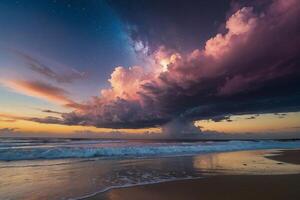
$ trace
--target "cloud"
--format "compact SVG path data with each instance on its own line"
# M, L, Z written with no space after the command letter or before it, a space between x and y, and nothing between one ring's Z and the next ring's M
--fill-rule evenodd
M66 72L58 72L53 70L45 64L40 61L32 56L25 53L17 50L13 50L14 53L25 61L27 67L33 71L51 80L53 80L57 82L58 83L71 83L76 80L84 78L86 74L84 72L80 72L77 70L73 68L68 68L67 67Z
M187 54L163 46L154 51L151 57L150 67L135 66L130 68L119 66L113 72L109 80L111 87L101 91L101 95L88 101L81 110L63 114L60 118L41 119L41 122L60 123L72 125L89 125L98 127L117 128L135 128L161 126L179 120L186 122L184 126L191 130L191 121L205 119L219 120L221 119L230 120L229 116L239 114L256 114L300 111L300 27L297 20L300 16L300 2L295 0L276 0L259 12L253 7L244 7L239 9L226 20L226 32L217 34L206 41L203 49L196 49Z
M283 130L280 132L274 132L274 131L255 133L251 132L239 133L235 133L233 134L220 132L212 131L203 131L201 135L198 135L198 139L217 140L228 140L235 139L248 140L267 139L300 139L299 136L299 132L295 131Z
M23 120L28 120L29 118L17 115L10 114L4 113L0 113L0 116L1 120L11 121L14 122L12 121Z
M274 115L275 115L279 118L285 118L286 114L287 113L274 113Z
M194 0L176 1L175 4L173 0L155 1L142 1L138 0L120 1L107 0L109 4L115 11L115 12L125 24L131 38L134 42L134 49L139 52L144 53L149 53L154 51L162 45L162 44L169 48L180 50L185 50L194 48L207 39L214 33L216 28L224 19L226 12L230 7L230 1L204 1Z
M253 115L251 116L250 116L244 119L249 119L247 120L251 119L249 120L255 119L260 115Z
M233 120L232 121L231 116L228 116L224 115L222 116L216 116L211 118L212 121L217 122L223 121L232 122Z
M61 112L56 111L52 110L47 109L43 110L40 110L45 113L58 114L64 114Z
M64 124L64 123L60 118L56 117L48 116L49 117L41 118L30 118L27 120L41 123L56 124Z
M79 108L80 106L81 105L73 101L68 97L69 93L65 90L64 89L44 82L40 81L16 80L6 80L1 82L7 87L17 92L19 92L26 95L35 97L47 100L53 102L62 104L68 107L75 108Z
M300 126L296 126L294 127L290 127L288 128L295 129L300 129Z
M186 119L175 119L167 123L162 126L162 131L167 138L180 138L184 135L187 139L187 137L194 138L198 136L202 133L199 127L196 127L193 123L193 122L185 120Z
M14 133L18 128L1 128L0 131L1 136L8 134Z
M18 121L14 119L0 119L0 122L11 122L12 123Z
M0 113L0 118L4 118L2 119L0 119L0 121L13 122L20 120L29 121L37 122L42 123L62 124L64 124L64 120L63 122L60 118L56 117L49 116L45 118L40 118L30 117L18 115L4 113ZM59 113L62 114L64 113Z

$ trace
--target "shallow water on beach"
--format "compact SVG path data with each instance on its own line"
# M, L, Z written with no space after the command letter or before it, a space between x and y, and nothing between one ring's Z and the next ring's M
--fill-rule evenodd
M111 189L112 188L155 183L175 180L199 178L210 175L227 174L287 174L300 173L300 165L296 165L278 162L264 157L266 155L278 152L274 150L257 150L253 151L243 151L216 153L201 153L190 155L173 154L136 157L132 157L125 156L75 158L53 159L43 159L8 161L0 161L0 200L8 199L13 200L25 199L29 200L46 199L78 199ZM30 153L28 149L33 148L26 144L26 151ZM200 145L200 143L186 144L187 145ZM97 144L97 142L93 142L93 146ZM172 143L164 145L176 145ZM210 145L222 145L214 143ZM47 144L48 147L54 144Z

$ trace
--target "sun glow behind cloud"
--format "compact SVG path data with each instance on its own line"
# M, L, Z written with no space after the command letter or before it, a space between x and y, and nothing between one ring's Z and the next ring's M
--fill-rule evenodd
M232 116L229 121L225 120L215 122L211 120L206 120L196 121L195 124L202 127L203 130L223 132L230 133L261 133L276 132L280 133L289 132L300 132L300 112L293 112L295 113L277 114L278 115L270 114L263 114L258 116L254 115L240 115Z
M203 132L210 131L218 132L227 134L262 133L300 133L300 111L295 113L291 113L275 115L271 114L264 114L259 116L247 115L232 116L229 121L224 120L222 121L216 122L209 120L196 121L194 125L200 126ZM98 128L91 126L82 126L78 125L74 126L51 124L45 124L24 120L15 115L2 115L0 118L0 129L8 128L15 129L18 133L19 136L24 136L28 135L35 136L55 136L70 137L74 136L78 137L90 137L89 133L93 133L103 138L103 134L118 132L128 136L128 134L138 138L146 133L156 133L159 138L162 129L158 128L132 129L120 129Z
M98 128L91 126L82 126L78 125L74 126L63 125L53 124L43 124L35 122L19 119L12 121L16 117L0 117L0 129L9 128L16 129L17 136L25 136L29 135L34 136L61 136L66 137L70 136L71 137L75 135L82 137L89 137L89 132L93 133L98 134L99 137L104 136L100 134L119 132L123 134L142 134L150 132L153 133L160 133L160 128L140 129L116 129ZM15 135L12 132L11 136ZM9 137L9 134L5 135Z
M159 127L176 122L181 122L182 127L189 127L196 120L200 120L195 123L204 130L235 133L248 132L258 132L298 130L297 125L300 117L298 113L293 113L282 115L265 114L280 112L294 112L299 111L299 89L295 86L299 85L299 49L295 41L299 41L299 28L295 26L299 11L298 2L293 0L287 1L275 0L269 7L261 11L246 6L238 9L224 21L226 30L212 36L201 46L185 52L167 47L162 43L154 49L138 37L134 47L136 51L141 51L146 61L131 65L119 61L111 67L115 67L109 77L107 87L99 87L98 92L84 102L77 103L77 99L73 97L69 89L73 88L79 94L84 91L75 87L75 82L87 74L72 68L66 71L73 73L60 74L57 69L53 69L44 63L33 57L22 53L21 57L26 58L27 68L32 74L23 80L18 77L10 77L1 83L12 92L21 93L14 96L26 95L46 103L42 107L46 112L38 111L34 102L28 103L18 102L25 107L32 107L20 110L7 102L1 105L10 105L10 108L2 108L0 112L9 113L11 117L3 115L0 124L1 128L15 128L19 131L40 133L45 132L67 134L79 131L107 132L118 130L130 133L143 133L149 131L159 131ZM253 114L260 113L260 116L242 115L239 114ZM52 110L51 105L57 108Z

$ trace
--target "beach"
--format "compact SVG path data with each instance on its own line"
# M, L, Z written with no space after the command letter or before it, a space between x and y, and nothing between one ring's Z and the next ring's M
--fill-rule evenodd
M105 193L100 194L87 199L90 200L154 200L167 200L165 199L181 200L185 199L194 200L202 199L209 200L225 199L236 200L244 199L245 200L262 199L266 200L267 199L273 200L280 199L300 199L300 194L299 190L300 186L300 174L282 175L271 175L223 175L211 176L194 180L186 180L169 182L147 185L116 189L113 189ZM277 165L281 165L286 163L299 164L300 150L284 150L286 151L281 151L279 155L268 156L269 159L275 159Z
M35 200L39 199L48 200L119 200L136 199L141 200L146 199L222 199L251 199L259 197L263 199L298 199L298 193L300 174L299 155L300 141L278 141L274 140L240 141L196 141L192 142L182 141L147 141L125 140L89 140L55 139L50 140L34 139L2 139L0 145L0 200Z

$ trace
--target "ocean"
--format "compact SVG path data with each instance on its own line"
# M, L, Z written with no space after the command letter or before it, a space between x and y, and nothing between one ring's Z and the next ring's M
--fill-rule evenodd
M299 166L287 165L280 165L276 167L268 168L275 161L259 158L249 154L249 150L255 150L256 154L262 150L276 149L291 149L300 148L300 140L294 140L282 141L276 140L230 141L167 141L159 140L155 141L131 140L85 139L25 139L8 138L0 140L0 200L39 199L80 199L115 188L177 180L200 178L210 174L225 173L281 173L300 172ZM255 167L251 167L251 162L256 162ZM234 152L228 154L224 152Z

